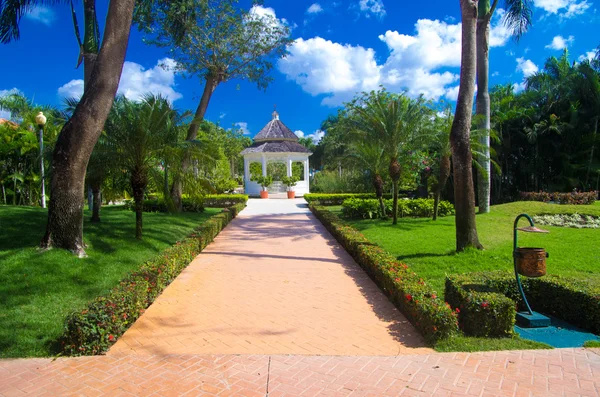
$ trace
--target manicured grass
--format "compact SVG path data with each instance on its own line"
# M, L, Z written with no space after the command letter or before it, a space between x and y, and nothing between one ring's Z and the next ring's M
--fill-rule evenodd
M600 216L600 205L559 205L536 202L518 202L492 206L491 213L477 216L477 225L480 241L486 250L471 250L459 254L455 253L455 235L454 216L439 218L435 222L429 219L402 218L395 227L387 220L349 220L351 224L365 234L368 239L376 243L409 265L418 274L427 280L439 294L443 294L445 275L450 274L502 269L507 270L512 269L513 263L512 255L513 223L516 216L521 213L536 214L549 213L553 214L576 213ZM549 230L550 234L519 233L519 246L544 247L551 254L547 261L547 270L549 274L600 279L600 250L597 245L600 240L600 229L580 229L545 226L539 226L544 229ZM339 213L341 207L331 207L334 211ZM521 220L520 225L527 225L526 220Z
M522 339L518 335L511 338L492 338L456 336L438 342L435 346L435 350L439 352L465 352L488 351L513 350L546 349L553 349L550 345L543 343Z
M144 238L142 242L135 239L135 214L120 207L106 207L101 210L102 223L93 224L88 221L90 214L85 213L84 234L88 258L80 259L63 250L40 251L36 248L43 235L47 213L44 209L25 207L0 206L0 357L29 357L50 355L50 344L61 334L64 320L68 313L83 306L91 299L105 293L117 284L123 277L159 252L187 235L198 225L222 209L208 209L202 213L187 213L175 215L159 213L144 213Z
M584 347L589 348L600 348L600 341L594 340L589 340L591 341L587 341L584 343Z

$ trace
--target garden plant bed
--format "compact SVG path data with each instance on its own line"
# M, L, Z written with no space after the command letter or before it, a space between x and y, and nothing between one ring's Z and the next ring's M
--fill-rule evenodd
M74 310L82 307L92 299L106 293L128 274L169 246L187 236L197 227L222 210L210 208L201 213L166 214L154 213L144 215L144 239L140 242L134 238L135 224L135 214L120 207L109 206L101 208L102 223L89 223L90 213L86 210L84 218L84 239L87 245L88 258L80 259L63 250L40 251L36 248L42 236L47 216L44 209L27 207L0 206L0 357L40 357L51 355L51 342L57 339L63 331L65 317Z

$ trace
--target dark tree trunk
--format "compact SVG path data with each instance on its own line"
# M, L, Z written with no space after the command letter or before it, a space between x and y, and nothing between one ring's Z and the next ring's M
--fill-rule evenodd
M440 160L440 166L438 182L438 186L437 186L434 198L434 206L433 221L437 220L438 208L442 190L443 190L446 184L450 174L450 156L442 156Z
M586 174L585 187L586 190L591 190L591 183L590 185L589 180L590 172L592 167L594 156L595 146L597 137L598 123L599 120L597 116L594 120L594 126L590 156L589 160Z
M490 131L491 127L490 120L491 116L490 111L489 80L489 45L490 23L489 14L477 19L477 31L476 35L477 55L477 92L476 103L477 127L480 131L481 154L477 160L484 171L478 170L477 175L478 198L479 210L480 213L489 213L490 207L491 170L489 157L490 139Z
M417 193L419 198L427 198L428 196L428 179L430 175L430 171L423 170L420 174L420 180Z
M90 156L99 137L113 102L118 87L127 48L135 1L131 0L110 1L107 17L104 40L85 91L71 118L62 129L55 146L52 162L52 170L51 191L46 232L41 244L43 248L55 247L68 249L80 256L84 256L83 231L84 183L86 169Z
M92 203L93 201L92 209L92 213L91 222L95 223L100 222L100 215L99 215L101 204L102 206L101 197L101 181L95 180L90 182L92 193Z
M398 182L400 178L401 168L397 158L392 158L390 162L389 169L389 173L393 183L393 225L397 225L398 211Z
M452 126L450 137L453 161L455 205L456 211L456 248L459 252L469 247L483 248L479 242L476 228L475 205L472 166L472 158L470 142L470 133L476 70L476 34L477 12L477 1L469 0L461 0L462 26L462 46L460 83L455 116Z
M203 120L211 98L220 81L214 77L211 76L207 77L203 93L199 104L194 115L194 118L188 129L186 140L190 141L196 139L200 125ZM183 207L182 206L183 182L181 172L186 172L190 165L190 160L189 156L185 156L182 163L182 169L180 173L174 174L173 183L171 190L171 197L177 211L181 212Z
M146 173L142 170L138 169L134 169L132 173L131 180L131 186L132 188L135 206L136 222L136 228L135 235L136 239L142 239L143 235L143 213L144 195L146 187L148 182Z
M373 181L373 185L376 191L376 197L378 198L380 207L380 211L383 219L386 217L385 205L383 199L383 191L384 185L383 180L379 174L375 174Z

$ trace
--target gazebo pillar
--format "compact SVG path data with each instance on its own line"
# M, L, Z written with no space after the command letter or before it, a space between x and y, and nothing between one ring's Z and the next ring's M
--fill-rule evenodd
M308 157L305 161L304 159L304 179L307 183L307 187L308 186L309 176L309 162Z
M249 161L247 157L245 155L244 158L244 176L246 183L251 180L250 179L249 166Z
M292 176L292 160L288 154L287 163L286 161L287 171L287 176L290 177Z
M262 174L263 176L267 176L267 162L266 158L264 154L262 154L262 159L261 157L262 163Z

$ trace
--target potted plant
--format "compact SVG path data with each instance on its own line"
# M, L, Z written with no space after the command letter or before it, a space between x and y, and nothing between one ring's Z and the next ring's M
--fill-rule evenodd
M260 198L264 199L268 198L268 193L267 188L273 183L273 179L272 176L262 176L262 175L255 178L254 181L260 185L262 189L260 193Z
M299 178L295 176L287 176L282 178L282 183L287 186L287 193L288 199L293 199L295 198L295 194L294 187L297 183L299 180Z

